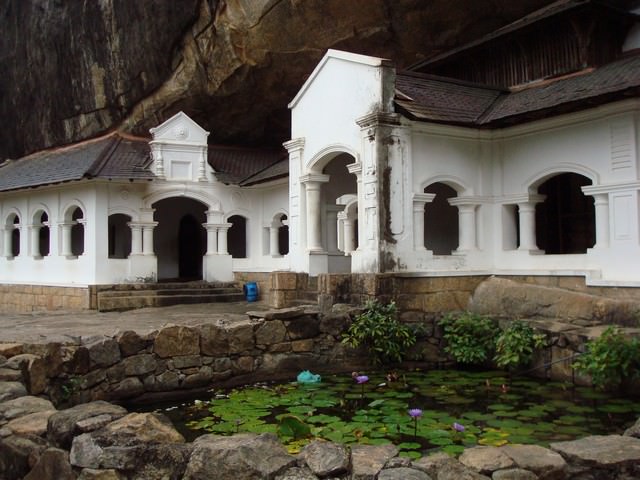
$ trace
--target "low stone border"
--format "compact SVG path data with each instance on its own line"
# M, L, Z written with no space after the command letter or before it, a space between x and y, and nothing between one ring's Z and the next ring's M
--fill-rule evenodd
M640 421L624 435L594 436L575 441L552 444L550 449L532 445L508 445L501 447L476 447L465 450L457 460L441 452L415 461L398 456L398 449L392 445L379 446L357 445L350 447L330 442L315 441L305 447L299 455L289 455L273 434L239 434L232 436L204 435L188 444L164 415L156 413L129 413L123 408L100 400L58 411L48 400L31 396L18 396L0 403L0 478L7 480L142 480L263 479L286 480L350 479L359 480L570 480L628 480L640 478Z

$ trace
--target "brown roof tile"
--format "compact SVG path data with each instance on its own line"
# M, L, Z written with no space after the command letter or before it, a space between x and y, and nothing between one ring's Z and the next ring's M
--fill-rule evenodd
M0 165L0 192L77 180L85 178L110 178L151 179L154 175L146 168L149 159L148 140L124 135L116 131L106 136L65 147L38 152L17 160L10 160Z
M208 146L208 161L215 171L218 179L224 183L240 185L246 180L280 162L288 156L285 150L255 149L214 145ZM271 178L266 173L261 181L267 181ZM258 180L252 183L260 183Z

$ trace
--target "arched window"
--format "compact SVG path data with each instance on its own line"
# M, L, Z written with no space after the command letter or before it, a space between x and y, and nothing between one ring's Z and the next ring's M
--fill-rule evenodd
M71 231L71 252L73 256L79 256L83 254L85 247L84 214L81 208L77 207L73 211L71 217L72 224Z
M41 258L50 254L50 231L48 214L44 211L40 210L33 216L32 236L33 234L32 243L32 256L35 258Z
M450 205L448 201L449 199L457 196L457 192L451 187L443 183L437 182L430 185L424 189L424 193L431 193L436 195L433 201L425 205L424 220L424 230L425 228L424 241L425 247L436 255L450 255L458 247L459 239L458 209L454 206Z
M287 216L283 214L280 218L280 225L278 228L278 251L280 255L287 255L289 252L289 228L287 218Z
M584 253L595 244L595 210L593 197L584 195L581 188L592 183L587 177L573 173L562 173L547 180L539 186L538 192L546 196L545 201L536 205L536 245L547 254L577 254Z
M108 217L108 257L114 259L125 259L130 255L132 239L131 228L127 225L133 219L129 216L124 214L113 214Z
M6 220L4 230L4 251L3 253L6 258L10 259L20 254L20 218L16 213L11 213Z
M246 218L239 215L234 215L228 218L228 222L232 224L227 233L228 251L232 258L247 258L247 246L246 223Z

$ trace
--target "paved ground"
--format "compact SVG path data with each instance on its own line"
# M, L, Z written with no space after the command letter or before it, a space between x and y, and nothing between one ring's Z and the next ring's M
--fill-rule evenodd
M229 303L215 303L139 309L125 312L101 312L93 311L71 312L53 312L26 314L0 314L0 342L40 343L57 341L77 343L80 337L105 334L112 335L119 331L133 330L139 333L150 332L168 324L193 325L202 324L217 318L228 318L244 314L248 311L267 310L268 306L261 302L231 302Z

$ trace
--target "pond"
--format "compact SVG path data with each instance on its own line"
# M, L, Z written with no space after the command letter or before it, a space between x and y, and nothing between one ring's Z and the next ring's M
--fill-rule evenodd
M500 446L509 443L537 444L545 446L554 441L571 440L592 434L618 434L633 423L640 414L640 398L618 398L588 387L575 387L570 384L517 377L510 382L505 372L472 372L445 370L408 372L370 373L360 384L349 374L324 376L319 384L289 383L251 386L225 391L213 391L210 398L157 409L168 415L189 440L205 433L229 435L239 432L271 432L277 434L291 453L296 453L314 437L347 444L380 444L393 443L400 448L402 456L416 458L436 450L441 450L453 455L459 454L465 447L480 445Z

